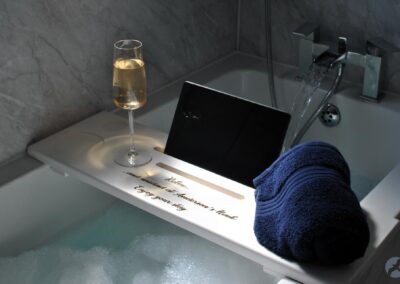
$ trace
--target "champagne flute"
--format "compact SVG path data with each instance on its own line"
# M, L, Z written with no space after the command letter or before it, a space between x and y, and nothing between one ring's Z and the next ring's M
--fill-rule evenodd
M128 40L119 40L114 45L113 74L113 101L116 107L123 109L128 111L130 134L130 144L128 149L115 158L115 162L120 165L126 167L138 167L146 164L151 161L150 155L143 149L138 149L134 144L134 124L133 111L143 106L147 100L147 84L146 79L145 64L143 60L142 49L142 43L137 40L130 39Z

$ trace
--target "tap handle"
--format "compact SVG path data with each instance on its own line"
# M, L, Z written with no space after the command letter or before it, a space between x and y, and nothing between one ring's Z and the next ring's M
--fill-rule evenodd
M318 25L314 23L307 22L305 23L299 27L294 31L292 33L295 37L303 39L307 39L312 41L317 42L319 41L319 27Z
M343 54L346 53L348 48L347 47L347 38L345 37L339 37L338 40L338 52L339 54Z

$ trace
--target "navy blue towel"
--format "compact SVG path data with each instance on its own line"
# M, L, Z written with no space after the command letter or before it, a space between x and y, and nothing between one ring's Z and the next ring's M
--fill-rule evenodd
M253 181L256 188L256 211L254 229L255 234L260 244L277 254L283 257L298 261L317 262L325 264L345 264L363 256L369 241L369 231L367 222L357 199L350 187L350 174L348 165L338 150L332 145L322 142L312 142L299 145L284 154L267 169Z

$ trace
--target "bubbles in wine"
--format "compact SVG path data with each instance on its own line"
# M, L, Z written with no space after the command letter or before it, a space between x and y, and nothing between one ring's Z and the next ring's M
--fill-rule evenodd
M113 80L113 101L116 106L123 109L132 110L139 108L145 104L147 99L147 87L144 61L140 59L117 59L114 61Z

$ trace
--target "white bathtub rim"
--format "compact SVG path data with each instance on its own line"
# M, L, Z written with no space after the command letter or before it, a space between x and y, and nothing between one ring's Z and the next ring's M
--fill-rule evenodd
M19 155L11 160L6 161L0 165L0 191L11 183L19 180L44 168L49 167L50 166L46 165L30 156L26 153L22 153L24 154Z

